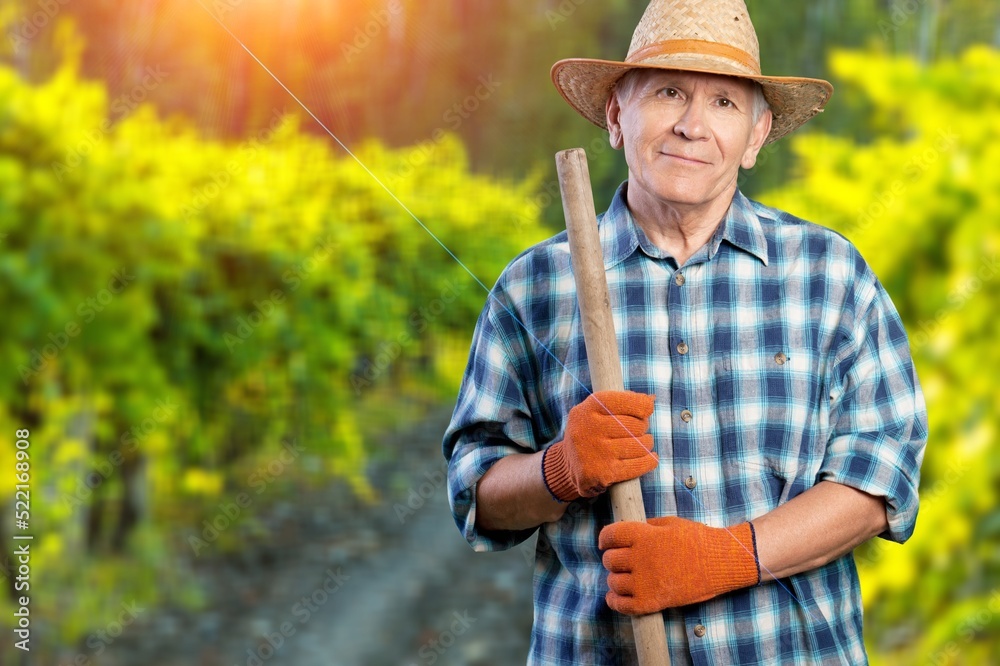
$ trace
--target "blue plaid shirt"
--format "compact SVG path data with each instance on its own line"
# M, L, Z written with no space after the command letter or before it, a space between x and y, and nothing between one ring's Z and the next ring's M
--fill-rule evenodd
M660 467L640 479L647 516L676 515L720 528L756 518L827 479L885 498L889 528L881 537L902 543L912 534L917 514L919 472L926 440L926 410L901 321L886 291L854 247L839 234L752 201L737 192L728 213L709 242L680 268L637 227L625 203L626 181L600 220L600 236L627 389L657 396L651 427ZM476 528L476 484L491 466L506 455L536 452L561 439L567 412L589 394L591 386L565 231L515 257L499 278L479 319L454 414L443 441L452 511L459 529L476 551L506 550L529 538L534 531L488 531ZM822 567L664 613L672 664L865 664L860 587L852 554ZM632 664L635 659L630 619L605 605L606 575L597 546L600 529L613 521L609 498L604 496L572 503L562 520L539 527L534 570L534 618L529 665Z

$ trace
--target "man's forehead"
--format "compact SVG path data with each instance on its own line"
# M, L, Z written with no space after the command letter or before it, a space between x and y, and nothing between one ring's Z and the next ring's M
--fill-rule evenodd
M677 70L649 69L642 68L640 85L676 85L681 86L699 83L706 85L711 89L727 92L738 90L749 93L752 88L752 82L741 78L715 74Z

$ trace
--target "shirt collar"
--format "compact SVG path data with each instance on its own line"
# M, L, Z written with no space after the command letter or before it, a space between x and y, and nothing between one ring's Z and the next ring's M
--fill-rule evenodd
M650 242L629 211L626 200L628 182L624 181L618 188L608 209L599 220L600 234L605 266L608 269L630 256L639 248L650 257L661 259L669 255ZM756 257L766 266L768 262L767 241L760 221L758 207L737 189L730 207L709 243L709 260L715 256L723 240Z
M737 189L728 212L723 221L723 230L720 241L713 239L712 256L717 252L721 240L725 240L734 246L747 252L758 258L766 267L769 263L768 248L768 243L764 233L760 218L763 208L746 197Z

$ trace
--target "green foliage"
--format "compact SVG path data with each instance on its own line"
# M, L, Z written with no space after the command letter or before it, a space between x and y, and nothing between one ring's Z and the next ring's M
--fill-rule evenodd
M307 452L264 485L264 491L336 472L367 496L365 433L374 413L397 419L403 395L444 395L461 376L470 331L486 294L352 158L338 156L321 129L287 114L287 95L201 9L176 1L132 5L95 0L58 5L61 12L24 43L0 44L0 173L0 302L7 314L0 335L0 432L31 428L36 625L66 644L107 623L123 600L197 605L202 601L188 574L196 555L189 539L242 491L257 501L261 470L276 462L283 441L301 443ZM866 630L873 663L975 664L1000 662L1000 501L1000 456L993 451L999 411L996 253L1000 242L1000 55L980 47L929 65L929 60L996 37L1000 4L979 1L856 0L789 3L784 0L749 0L767 72L830 77L838 90L827 112L762 156L768 160L744 185L769 203L837 229L855 242L883 280L905 320L930 411L930 439L921 482L923 502L916 533L903 547L877 540L858 552L866 606ZM366 135L396 146L432 139L400 150L368 140L356 154L488 287L509 258L543 236L537 217L560 218L551 154L576 144L588 147L599 208L627 173L601 132L575 115L552 88L545 73L555 59L573 56L621 58L644 3L586 2L420 3L404 0L403 23L377 29L358 54L343 49L387 2L282 4L250 0L225 4L224 22L353 148ZM152 107L114 104L139 89L146 68L163 65L168 78L142 93L174 118L160 120ZM237 547L255 525L256 502L236 524L206 546L213 553ZM467 117L445 115L492 74L502 84ZM0 4L0 21L15 33L40 5L25 0ZM483 171L533 174L513 184L471 175L470 163ZM88 44L73 42L61 20L78 18ZM13 479L0 473L0 498L12 498ZM77 58L85 72L109 78L100 84L78 78ZM830 44L867 48L863 50L825 55ZM0 610L9 624L9 599Z
M813 134L792 140L802 179L763 197L766 202L841 231L856 244L885 284L904 320L929 409L930 434L921 479L922 504L915 534L903 547L877 540L858 553L866 606L866 634L876 663L980 664L998 662L1000 638L1000 458L994 446L1000 424L1000 396L994 371L1000 364L998 309L1000 302L1000 172L995 168L1000 156L1000 52L977 46L958 57L923 67L911 59L879 57L863 52L836 52L830 62L836 77L848 84L847 96L863 97L874 109L869 129L878 139L864 145L842 138Z
M169 76L147 95L160 109L185 115L210 135L240 137L267 125L274 109L291 106L284 89L274 84L270 74L249 59L212 17L222 22L318 116L331 122L348 145L373 135L394 146L410 145L431 136L440 129L456 131L467 145L475 171L496 174L539 172L542 191L556 181L553 153L574 146L590 147L594 185L598 205L606 204L626 173L623 157L606 150L606 134L580 118L556 92L547 75L554 61L566 57L624 58L633 30L648 3L625 0L505 0L501 2L378 0L324 3L276 3L270 0L220 0L202 3L213 16L186 0L133 4L127 12L114 0L77 0L60 4L58 16L74 16L87 39L83 71L106 79L113 96L127 95L140 85L146 67L162 68ZM863 48L890 54L914 54L924 61L962 51L968 44L1000 40L1000 4L985 0L810 0L747 0L759 38L763 71L777 75L830 77L826 55L831 47ZM42 81L59 62L50 44L53 22L32 29L30 19L38 10L37 0L7 0L13 35L40 33L30 40L15 40L16 54L0 50L28 76ZM768 163L742 184L750 195L786 182L794 161L782 141L767 149ZM829 112L811 122L806 132L819 129L856 135L855 116L844 113L837 95ZM562 229L560 205L543 206L546 219L552 229ZM500 85L483 96L480 86L484 76ZM317 126L304 126L303 131L322 133ZM468 101L470 111L453 111ZM552 199L537 193L538 202Z
M453 395L485 293L413 217L418 218L489 287L513 255L544 236L527 201L530 183L503 183L470 174L465 149L450 133L410 150L389 150L373 140L357 148L358 159L337 156L331 142L302 132L295 116L275 117L271 127L238 143L206 140L182 119L160 120L148 105L113 123L104 85L79 79L70 40L68 62L46 83L32 88L11 68L0 69L0 302L9 315L0 330L0 432L30 427L34 534L32 617L66 644L111 620L120 600L198 604L199 592L185 575L197 555L237 547L270 489L337 474L370 500L364 443L370 402ZM244 492L252 502L215 537L201 521L213 521ZM9 502L14 494L12 474L0 474L0 497ZM284 443L302 446L302 458L280 458ZM10 601L4 594L2 623L11 623ZM391 196L372 176L393 184Z

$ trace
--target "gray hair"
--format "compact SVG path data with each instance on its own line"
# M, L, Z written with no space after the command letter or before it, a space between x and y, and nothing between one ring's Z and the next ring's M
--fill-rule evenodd
M638 68L630 70L617 81L612 91L617 97L620 105L627 103L631 98L639 84L647 73L647 69ZM771 107L765 98L762 85L755 81L750 81L752 85L752 91L751 119L755 125L765 111Z

